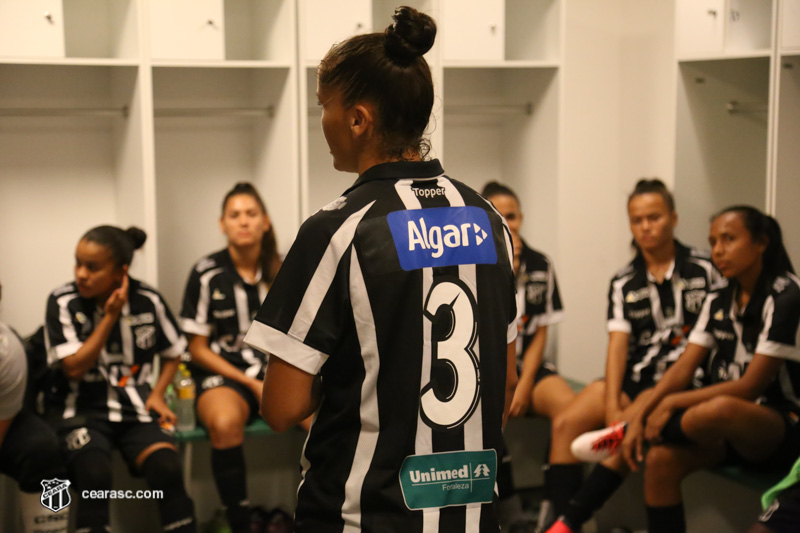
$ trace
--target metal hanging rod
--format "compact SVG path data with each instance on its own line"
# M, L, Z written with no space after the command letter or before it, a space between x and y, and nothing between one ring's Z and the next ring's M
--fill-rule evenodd
M27 108L0 108L0 116L11 117L86 117L119 118L117 117L127 118L129 111L128 106L119 108L105 107L90 108L70 107L59 108L55 107Z
M743 104L732 99L731 101L727 102L725 107L727 112L730 114L745 113L768 113L768 106L760 104Z
M76 117L127 118L129 114L129 107L104 107L88 108L74 107L4 108L0 108L0 117ZM222 107L216 108L207 107L185 108L167 108L155 109L154 113L156 117L203 117L208 116L257 117L274 117L275 112L273 106L265 107L243 108L226 108Z
M517 115L522 114L531 115L533 112L533 104L529 102L530 103L511 105L485 104L473 104L445 105L443 109L445 114L475 115ZM309 114L320 114L322 109L318 106L309 106Z
M533 112L533 103L529 103L508 105L500 104L468 104L444 105L444 114L474 115L517 115L522 114L531 115Z
M156 117L202 117L213 116L252 117L267 117L272 118L275 114L274 106L269 106L265 107L244 107L240 108L224 107L215 108L211 107L181 108L165 108L155 109L154 113Z

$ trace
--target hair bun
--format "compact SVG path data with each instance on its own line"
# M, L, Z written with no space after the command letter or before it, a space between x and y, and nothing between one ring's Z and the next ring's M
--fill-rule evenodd
M125 230L126 235L130 238L133 244L134 250L140 249L144 244L147 238L146 232L139 228L134 226L131 226Z
M393 17L394 23L385 30L384 45L388 57L397 64L408 65L431 49L434 43L436 32L436 24L431 17L409 6L401 6L396 9Z

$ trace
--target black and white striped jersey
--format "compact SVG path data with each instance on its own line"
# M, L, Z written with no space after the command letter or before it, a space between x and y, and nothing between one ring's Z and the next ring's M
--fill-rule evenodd
M517 340L517 355L520 361L533 338L538 328L555 324L563 320L563 308L552 262L547 256L536 250L531 248L523 240L520 258L520 266L517 278L517 292L518 306L523 310L520 320L520 335Z
M706 299L696 324L689 337L689 342L711 349L707 364L707 382L712 383L739 379L756 353L786 360L775 380L770 386L761 401L780 409L788 409L800 415L800 350L798 346L798 327L800 323L800 279L789 272L777 277L770 287L760 280L746 307L742 311L738 306L736 300L738 284L734 281L724 288L711 292Z
M510 235L500 214L472 189L445 176L438 161L384 163L370 168L340 197L305 222L245 341L322 378L322 400L303 452L303 479L297 496L296 531L321 533L366 531L445 532L497 532L497 522L491 506L501 433L506 367L506 346L517 338L516 311Z
M642 255L638 254L627 267L616 274L610 283L607 326L609 331L617 331L630 334L629 341L626 374L630 379L646 388L656 383L671 364L675 362L682 353L687 343L687 337L697 319L707 292L725 281L714 268L708 255L683 245L675 240L675 258L662 283L657 283L648 270Z
M144 407L151 390L150 382L153 375L153 364L156 355L170 359L179 357L186 351L187 342L171 312L161 296L156 290L137 280L129 278L128 302L124 306L95 365L78 380L70 380L61 372L47 399L52 404L49 412L58 418L67 419L79 416L102 418L114 422L148 422L152 420L150 413ZM74 282L55 289L48 298L45 330L49 365L55 365L65 358L75 354L92 333L104 314L93 299L81 298Z
M244 338L268 291L266 280L260 280L253 284L245 282L237 271L227 248L199 260L193 267L186 285L181 313L181 327L186 334L200 335L208 337L211 350L220 355L250 377L255 378L261 370L265 362L265 354L243 343Z

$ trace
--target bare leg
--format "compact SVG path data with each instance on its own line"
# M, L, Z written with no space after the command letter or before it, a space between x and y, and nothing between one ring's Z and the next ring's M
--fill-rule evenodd
M200 397L197 403L197 415L208 430L212 447L216 449L226 449L241 445L244 439L244 428L249 417L249 406L239 393L227 387L217 387L206 392Z
M536 384L532 392L532 405L534 412L551 420L558 414L564 411L567 407L577 396L577 395L563 378L554 374L544 378Z
M555 464L579 463L578 459L573 456L570 450L570 445L575 438L583 433L602 427L605 421L605 382L597 381L584 388L571 403L552 418L552 427L550 463Z

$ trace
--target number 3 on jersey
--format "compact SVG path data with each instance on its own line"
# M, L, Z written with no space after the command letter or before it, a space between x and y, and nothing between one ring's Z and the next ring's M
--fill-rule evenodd
M431 322L431 341L432 347L431 380L421 388L421 414L426 424L434 428L451 429L459 426L466 422L474 412L478 403L480 387L480 375L477 357L473 350L476 341L477 327L474 298L469 288L458 279L440 280L432 286L424 306L424 317Z

